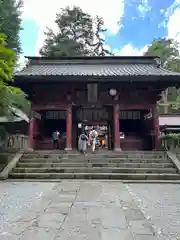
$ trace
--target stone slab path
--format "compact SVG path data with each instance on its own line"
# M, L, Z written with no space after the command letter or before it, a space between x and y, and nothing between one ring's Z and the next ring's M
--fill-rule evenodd
M161 240L178 239L180 230L178 230L180 223L180 185L160 185L126 184L116 181L83 181L63 180L62 182L50 183L44 182L39 183L31 182L0 182L1 195L0 200L0 239L3 240L63 240L123 240ZM173 223L169 226L169 222Z
M165 237L161 239L166 239L171 240L180 239L180 184L154 184L156 185L148 184L131 184L126 186L131 195L136 199L140 208L146 217L152 220L157 230L161 236Z

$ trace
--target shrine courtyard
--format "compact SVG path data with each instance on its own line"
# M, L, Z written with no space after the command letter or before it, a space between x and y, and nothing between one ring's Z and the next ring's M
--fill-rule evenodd
M122 150L146 150L159 149L160 145L160 135L158 114L156 108L156 102L161 99L161 94L168 86L179 86L180 80L180 73L171 72L162 68L160 59L156 57L80 57L58 58L28 57L29 62L25 68L20 72L16 73L14 83L21 88L28 96L32 103L32 114L29 129L30 148L35 149L41 149L48 150L52 149L52 142L51 140L52 132L57 130L61 132L60 147L62 149L69 150L76 149L78 144L78 137L81 130L79 126L89 129L93 126L98 127L102 133L102 138L106 136L108 149L117 151ZM120 138L122 132L124 137Z
M179 86L180 74L161 69L160 59L153 57L106 57L52 58L29 57L29 63L23 70L15 75L15 85L21 87L27 94L32 103L32 114L29 126L29 133L30 147L36 151L25 154L10 175L14 178L0 183L1 190L0 219L0 240L7 240L103 240L171 240L180 239L180 213L179 196L180 192L179 175L173 164L174 169L167 169L169 173L165 173L165 166L172 168L172 160L166 157L164 152L152 151L160 149L160 135L158 114L156 110L156 103L161 97L161 92L170 86ZM61 148L70 151L77 148L77 139L81 130L80 126L87 128L98 126L107 137L107 149L119 152L109 152L109 156L120 155L119 150L130 150L122 153L118 164L126 164L126 173L119 173L119 179L141 179L141 184L130 184L124 183L120 180L110 180L109 176L113 176L112 171L103 173L108 176L108 180L75 179L74 176L97 175L102 174L102 169L95 173L97 167L87 167L91 172L79 173L80 165L76 165L77 172L69 173L73 180L63 179L67 172L62 173L62 165L58 173L56 168L43 170L44 163L52 165L53 160L51 135L53 131L57 130L61 132ZM30 166L40 164L36 161L46 161L40 156L44 153L39 149L43 149L50 157L50 163L44 162L32 170ZM161 180L168 180L172 178L174 184L161 184ZM150 178L156 180L156 184L142 183ZM73 164L74 156L70 159L63 159L69 164ZM152 155L163 154L163 158L154 159ZM133 150L141 150L138 157L134 156ZM139 167L132 174L133 166L139 163ZM152 164L159 165L158 169L152 170ZM125 163L121 163L123 154L126 155ZM141 174L142 163L147 168ZM112 160L110 160L109 167L113 169ZM53 174L58 175L59 179L52 178ZM121 133L124 133L125 138L120 138ZM61 164L59 159L56 158L57 164ZM136 159L128 163L129 158ZM48 174L50 170L50 178L45 178ZM35 175L39 176L39 181L35 179ZM85 164L82 159L80 164ZM150 154L148 160L146 154ZM164 161L163 165L158 164ZM102 161L106 161L103 156Z
M0 240L7 240L79 240L117 240L121 239L126 240L171 240L180 239L179 220L180 222L180 210L179 199L180 187L177 183L173 185L169 184L124 184L119 181L96 181L64 180L58 183L52 182L14 182L14 180L9 182L0 182L1 191L0 218Z

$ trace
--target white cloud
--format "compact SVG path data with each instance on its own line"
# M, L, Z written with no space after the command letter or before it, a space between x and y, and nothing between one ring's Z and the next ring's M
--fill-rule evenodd
M164 9L160 9L160 13L163 14L164 13Z
M39 26L38 39L36 47L37 53L42 46L44 39L44 31L47 26L56 31L56 27L54 22L56 15L60 10L60 8L63 8L67 6L71 6L75 5L80 7L86 12L94 16L98 15L104 18L105 23L105 27L113 33L117 33L120 25L119 22L124 12L124 0L117 0L105 1L101 0L93 2L94 1L72 0L68 0L64 1L58 0L50 0L52 1L46 0L24 0L24 7L23 18L27 19L31 19L35 20L37 25Z
M166 14L169 14L168 17L167 30L168 28L168 38L172 38L173 39L179 43L179 54L180 52L180 24L179 26L180 20L180 0L176 0L173 4L168 10Z
M159 29L161 27L168 28L168 37L170 37L174 38L175 34L176 36L179 30L180 32L180 28L178 24L179 24L180 20L180 0L175 0L171 6L166 10L166 13L162 8L160 11L161 14L164 15L164 20L160 23L158 25Z
M18 67L15 69L19 71L23 69L26 65L28 61L23 55L22 53L19 58L17 63Z
M171 6L169 7L165 13L166 19L168 19L172 14L173 16L174 11L180 8L180 0L175 0Z
M122 48L120 49L116 49L113 51L116 56L141 56L147 51L148 47L147 45L142 48L143 49L138 49L133 46L132 44L128 44L126 45Z
M168 25L167 23L168 32L168 36L169 38L173 38L179 42L180 44L180 24L179 26L180 20L180 8L177 8L169 18Z
M137 6L138 9L142 18L145 18L146 14L150 11L151 11L152 7L150 6L149 5L148 0L142 0L142 3Z

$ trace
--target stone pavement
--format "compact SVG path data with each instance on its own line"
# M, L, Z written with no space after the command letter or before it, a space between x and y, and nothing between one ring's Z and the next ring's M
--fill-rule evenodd
M126 186L131 195L135 198L137 203L138 201L138 205L146 217L147 218L151 219L156 227L157 231L161 236L165 237L161 239L166 239L171 240L180 239L180 184L154 184L156 185L148 184L141 184L141 188L138 184L131 184Z
M84 181L64 180L60 182L39 183L31 182L24 183L22 182L0 182L1 193L0 204L0 239L3 240L63 240L124 240L159 240L178 239L178 224L180 227L180 202L178 198L180 194L180 185L146 185L140 184L130 185L115 181ZM165 231L162 231L164 225ZM169 227L169 222L172 223Z

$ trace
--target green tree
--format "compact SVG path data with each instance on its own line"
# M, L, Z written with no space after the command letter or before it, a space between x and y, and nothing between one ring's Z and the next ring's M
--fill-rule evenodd
M179 44L175 41L172 39L161 38L153 41L152 43L145 54L145 56L157 56L161 58L162 63L162 67L163 67L171 71L178 72L180 72L180 61L179 48ZM178 96L178 92L175 87L169 87L169 88L165 90L162 94L162 103L166 105L163 107L159 107L160 110L161 108L161 112L164 113L172 112L177 107L172 107L176 105L175 103ZM170 104L168 103L169 101L174 102L174 104Z
M178 57L170 59L169 60L166 64L166 68L172 71L176 72L180 72L180 56L176 56Z
M72 56L89 55L90 51L88 47L93 41L93 21L90 15L83 12L79 7L75 7L71 8L67 7L61 10L61 13L57 14L55 22L58 28L58 32L56 35L51 29L47 29L47 32L45 32L46 38L43 48L40 50L40 54L44 56Z
M96 41L93 45L94 49L93 50L93 55L97 56L101 56L112 55L112 54L109 50L105 49L105 43L104 34L106 33L107 29L104 28L104 21L101 17L97 16L95 21L96 25L96 29L95 36L96 40L94 41Z
M21 14L22 0L17 0L19 1L13 0L0 0L0 33L2 33L6 35L7 37L7 47L15 51L17 55L19 55L21 51L19 34L21 27L21 17L20 19Z
M16 55L14 51L6 47L6 42L5 40L6 38L4 34L0 34L0 115L11 115L12 113L12 107L18 107L22 109L25 108L27 109L27 105L29 105L29 104L25 97L25 94L18 88L8 85L13 78L12 77L16 63Z
M78 42L73 39L69 39L68 37L61 33L59 33L55 35L51 29L47 29L47 32L45 33L46 37L46 39L44 43L44 45L40 51L40 53L42 56L49 57L72 56L77 56L86 55L87 51L82 43Z
M150 46L145 54L145 56L157 56L161 58L162 64L163 67L171 71L178 72L180 72L180 60L179 47L180 47L179 43L173 40L173 39L159 38L161 39L154 40Z
M55 22L58 28L57 33L53 33L52 29L47 28L47 30L45 33L46 38L43 46L39 53L43 56L49 56L53 57L54 56L58 57L63 56L99 56L110 55L110 52L104 48L105 42L102 35L107 31L103 28L104 22L102 18L98 17L94 19L88 14L82 11L83 10L78 7L69 8L71 7L65 7L67 8L61 9L61 13L57 14Z

